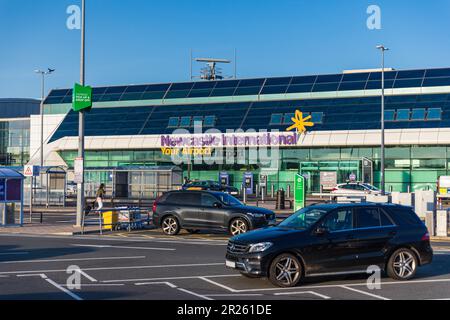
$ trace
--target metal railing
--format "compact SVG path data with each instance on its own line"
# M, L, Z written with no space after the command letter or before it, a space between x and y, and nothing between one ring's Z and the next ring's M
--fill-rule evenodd
M143 228L145 224L150 225L151 219L150 211L136 207L120 207L120 208L96 210L92 210L88 215L84 214L82 221L81 235L85 234L85 226L98 226L100 235L102 235L104 231L104 227L108 227L107 230L114 231L120 230L124 228L129 232L134 229L139 229ZM117 215L117 219L111 218L111 223L105 223L105 215L107 214L112 216Z

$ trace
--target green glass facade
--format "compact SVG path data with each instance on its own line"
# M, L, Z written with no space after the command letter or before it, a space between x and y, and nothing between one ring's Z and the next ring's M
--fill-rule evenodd
M275 189L282 188L286 189L289 184L293 188L294 177L297 173L308 174L307 190L311 193L320 191L320 171L336 171L338 175L338 184L347 181L350 174L354 173L360 181L361 177L361 165L363 157L372 160L374 165L373 177L375 186L379 186L380 181L380 147L356 148L306 148L284 149L280 150L279 167L269 169L257 164L250 164L220 165L193 165L190 173L191 179L212 180L218 180L219 173L223 171L230 173L232 186L240 187L244 172L250 171L254 172L257 183L260 174L268 175L268 185L274 185ZM388 190L399 191L435 189L438 177L442 175L450 175L450 146L404 146L400 147L386 147L386 186ZM170 156L163 156L160 150L130 150L126 151L87 151L86 156L86 167L91 168L99 168L123 166L148 166L173 164ZM69 167L73 167L73 159L77 156L77 151L63 151L59 153L67 163ZM188 167L183 165L184 175L188 176Z
M30 157L29 153L30 139L30 120L12 120L4 121L0 120L0 165L5 166L23 166L28 162Z

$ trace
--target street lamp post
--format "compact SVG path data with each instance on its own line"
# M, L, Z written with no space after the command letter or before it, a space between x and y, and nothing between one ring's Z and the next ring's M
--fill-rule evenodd
M44 112L43 107L45 95L45 76L51 74L56 70L48 68L47 71L37 70L34 72L41 75L41 93L40 114L40 129L41 133L40 140L40 167L42 168L44 165L44 133Z
M381 75L382 73L381 86L382 90L381 97L381 187L382 195L385 195L386 190L385 187L385 51L388 51L389 49L382 45L378 45L377 49L381 50L382 60L382 68Z
M82 7L81 30L81 50L80 73L80 83L83 87L85 84L85 0L82 0ZM81 226L84 212L85 199L84 190L84 176L78 184L77 191L77 207L76 226ZM83 160L83 176L84 174L84 170L85 140L84 133L85 125L84 121L85 119L84 110L79 111L79 144L78 157Z

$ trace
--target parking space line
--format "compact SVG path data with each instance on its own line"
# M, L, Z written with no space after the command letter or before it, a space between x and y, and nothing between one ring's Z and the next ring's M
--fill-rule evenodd
M76 271L88 279L89 281L94 282L98 282L98 280L94 278L85 272L81 269L76 269Z
M165 268L175 268L190 267L213 266L223 266L225 263L205 263L203 264L191 264L169 265L158 265L136 266L112 267L85 268L84 267L84 271L96 271L117 270L131 270L142 269ZM66 269L55 269L53 270L44 270L12 271L0 272L0 275L15 274L52 273L66 272Z
M56 288L62 291L67 294L74 299L79 301L83 300L82 298L64 287L61 286L52 280L47 277L46 275L42 275L42 278L46 281L52 285Z
M215 300L211 298L200 294L198 294L194 292L181 288L177 288L177 290L181 291L186 293L197 297L205 300L211 300L209 301Z
M313 291L306 291L302 292L284 292L274 293L275 296L291 295L304 294L308 294L317 296L323 299L331 299L331 297L321 294L318 293Z
M48 278L45 273L41 273L39 274L17 275L17 277L40 277L53 286L61 291L65 293L74 299L79 301L83 300L81 297L72 292L61 285Z
M80 244L71 244L71 246L84 247L88 247L99 248L103 249L104 248L123 249L143 250L148 250L167 251L176 251L176 249L172 248L164 248L144 247L135 247L123 246L103 245Z
M222 288L230 292L237 293L235 292L239 292L239 290L234 289L219 283L205 277L197 277L200 279L214 285Z
M239 294L209 294L204 296L211 297L250 297L263 296L263 294L241 294L237 293Z
M201 277L199 276L181 276L177 277L168 277L154 278L134 279L129 279L111 280L107 280L101 281L104 283L125 282L135 282L150 281L171 280L183 280L194 279L198 279ZM227 277L242 277L239 275L212 275L210 276L202 276L205 278L214 278L218 277L222 278Z
M144 259L147 257L145 256L131 256L129 257L110 257L88 258L84 258L62 259L53 259L31 260L8 261L0 262L0 264L7 264L26 263L37 263L58 262L63 262L84 261L89 261L110 260L114 260L135 259Z
M356 292L362 294L375 298L382 300L392 300L381 296L370 293L360 290L343 285L342 284L341 288Z
M145 282L141 283L135 283L136 286L140 286L153 285L166 285L172 288L177 288L177 286L170 282Z

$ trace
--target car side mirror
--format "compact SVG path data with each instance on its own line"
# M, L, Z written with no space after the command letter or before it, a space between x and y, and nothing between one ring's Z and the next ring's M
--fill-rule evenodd
M218 202L215 202L213 205L214 208L222 208L222 204Z
M314 233L319 236L323 236L327 234L328 234L329 231L328 228L324 227L318 227L316 228Z

